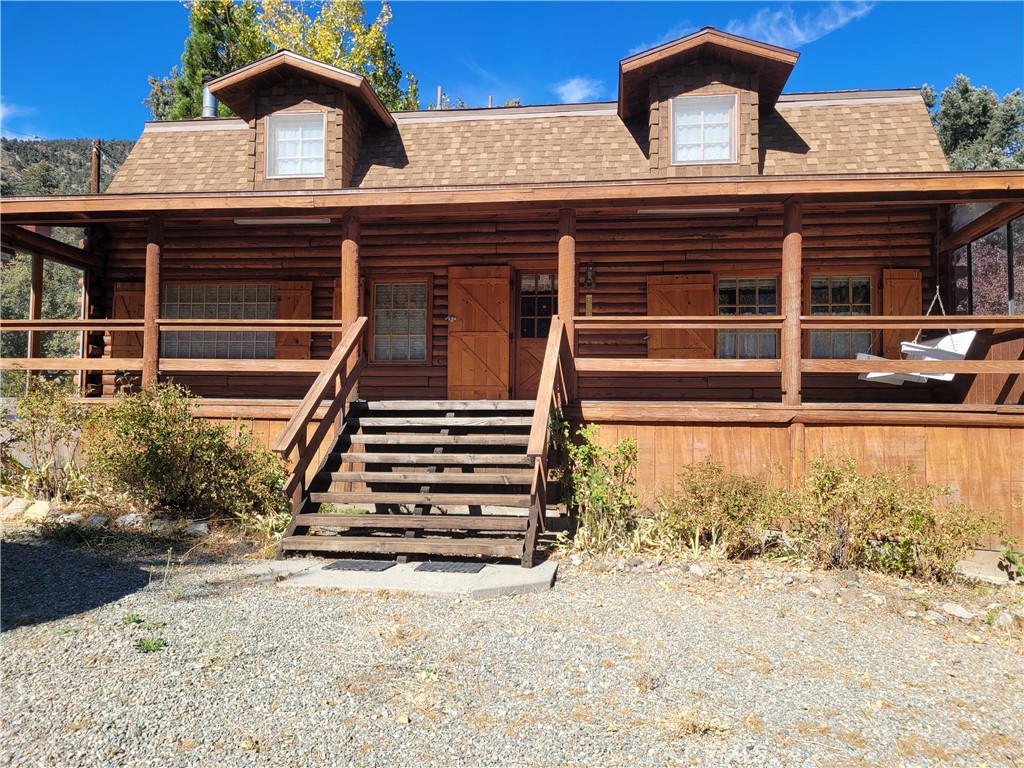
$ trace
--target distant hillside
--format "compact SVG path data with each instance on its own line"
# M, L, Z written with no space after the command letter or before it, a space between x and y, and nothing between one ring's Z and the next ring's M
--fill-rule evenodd
M1 138L0 143L0 177L3 195L36 194L84 194L90 192L92 140L85 139L24 140ZM110 140L101 143L101 190L105 189L135 143L130 140Z

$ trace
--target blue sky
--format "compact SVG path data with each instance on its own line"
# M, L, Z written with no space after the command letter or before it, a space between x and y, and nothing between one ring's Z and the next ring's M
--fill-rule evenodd
M403 68L419 76L423 106L434 99L437 85L475 107L519 96L525 105L614 99L619 59L708 25L798 50L802 55L786 88L787 92L868 88L917 87L926 82L943 89L958 72L1003 94L1024 85L1024 2L711 2L447 2L394 0L390 37ZM149 113L140 103L148 92L147 75L165 75L180 58L188 27L188 9L174 0L143 2L52 2L1 0L0 5L0 124L4 136L19 138L137 138ZM380 6L368 1L370 13Z

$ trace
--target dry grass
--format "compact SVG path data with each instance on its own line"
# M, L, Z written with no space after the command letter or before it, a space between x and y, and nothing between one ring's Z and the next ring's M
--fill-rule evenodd
M729 728L715 720L696 707L689 707L677 711L664 718L661 724L664 731L668 733L671 738L677 739L695 736L699 737L720 736L726 733Z

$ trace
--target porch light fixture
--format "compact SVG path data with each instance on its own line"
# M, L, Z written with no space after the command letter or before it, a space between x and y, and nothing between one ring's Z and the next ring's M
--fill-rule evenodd
M238 225L258 226L269 225L326 225L331 223L331 218L246 218L244 219L235 219L234 223Z
M638 209L637 214L666 215L712 214L729 213L738 213L741 208L652 208L648 209Z
M594 262L588 262L585 266L584 281L583 279L582 287L586 289L593 289L596 285L596 266Z

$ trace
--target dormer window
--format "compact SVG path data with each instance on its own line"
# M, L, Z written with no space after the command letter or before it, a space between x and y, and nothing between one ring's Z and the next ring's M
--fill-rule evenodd
M324 177L324 147L325 113L302 113L297 114L276 114L268 117L267 136L267 178Z
M737 162L737 130L736 126L737 98L734 94L708 96L680 96L672 99L672 163L676 165L701 164L721 164Z

